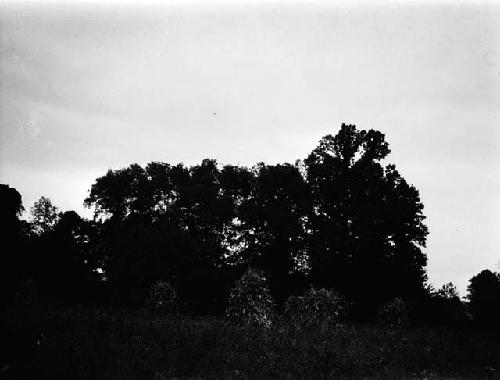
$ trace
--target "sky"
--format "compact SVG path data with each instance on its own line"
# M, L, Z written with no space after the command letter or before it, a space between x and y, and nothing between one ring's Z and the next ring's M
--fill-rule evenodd
M420 191L429 232L427 248L429 280L436 288L452 280L464 297L468 280L483 269L500 271L500 3L490 2L295 2L181 2L145 3L0 2L0 181L20 191L26 210L43 194L62 210L75 210L83 216L92 216L82 203L95 179L113 169L156 161L193 165L208 157L225 164L252 165L259 162L273 163L292 162L306 157L324 135L337 133L342 123L355 124L360 129L376 129L384 133L392 151L387 161L395 164L405 179Z

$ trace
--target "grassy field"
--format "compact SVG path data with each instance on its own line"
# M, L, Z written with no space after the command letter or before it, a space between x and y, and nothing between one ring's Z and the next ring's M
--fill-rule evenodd
M414 328L390 330L374 326L345 324L327 328L296 329L284 322L278 322L269 331L241 329L226 325L222 319L207 317L199 318L183 317L155 318L142 313L118 311L65 310L40 313L27 311L3 313L1 317L3 328L1 378L73 379L282 379L377 378L385 379L500 378L500 334L470 329L448 329Z

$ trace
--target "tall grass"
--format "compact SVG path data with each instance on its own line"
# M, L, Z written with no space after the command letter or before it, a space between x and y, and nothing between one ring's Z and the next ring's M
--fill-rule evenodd
M318 328L296 328L283 321L276 323L270 330L248 329L233 327L216 317L175 317L159 318L139 312L90 310L67 310L41 313L2 314L2 322L6 332L2 343L11 353L3 357L3 375L20 378L75 379L263 379L274 378L297 379L360 378L500 378L500 334L469 330L417 328L389 329L373 326L348 324Z

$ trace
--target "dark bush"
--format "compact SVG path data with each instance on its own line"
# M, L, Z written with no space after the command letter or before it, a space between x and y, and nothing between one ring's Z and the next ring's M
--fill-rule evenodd
M334 325L344 320L346 316L347 306L345 299L338 293L332 290L322 289L317 290L312 288L301 296L290 296L287 300L285 306L285 314L290 321L296 326L304 327L311 326L323 326Z

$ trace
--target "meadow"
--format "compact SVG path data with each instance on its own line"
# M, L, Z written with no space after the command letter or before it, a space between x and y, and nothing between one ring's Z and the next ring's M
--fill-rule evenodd
M243 328L230 325L221 317L166 316L160 317L141 311L75 308L45 311L13 310L2 313L1 322L8 332L2 339L4 348L1 377L31 379L269 379L329 379L358 378L391 379L500 379L500 332L482 330L469 326L439 328L433 327L384 328L380 326L347 323L320 327L297 328L284 319L276 321L271 328Z

